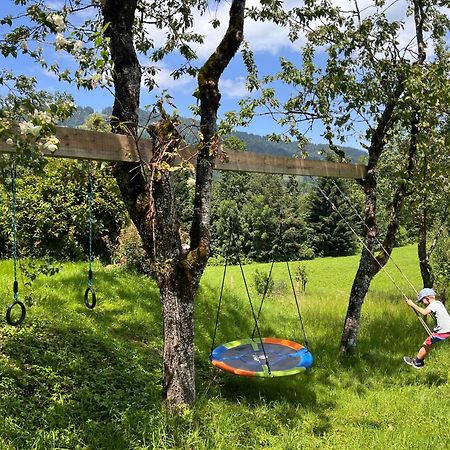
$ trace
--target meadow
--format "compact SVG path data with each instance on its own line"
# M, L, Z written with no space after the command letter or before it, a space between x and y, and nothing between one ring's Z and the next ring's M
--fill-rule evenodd
M402 356L415 353L426 335L414 313L405 305L402 295L384 272L376 277L365 301L357 350L352 357L343 358L338 351L349 294L359 257L326 258L303 262L309 277L305 293L299 293L300 308L308 341L316 362L310 370L295 376L269 379L241 378L220 371L210 366L209 357L223 267L207 267L196 301L196 357L197 403L178 417L169 416L162 405L161 390L162 366L162 331L160 302L154 281L94 263L94 284L97 294L97 308L88 311L82 298L87 284L87 264L63 263L58 275L37 278L30 293L34 303L28 310L25 322L19 327L9 327L2 318L0 325L0 449L196 449L421 449L450 448L450 386L449 382L450 348L446 343L432 353L423 370L415 370L404 364ZM263 336L303 340L285 264L277 263L274 268L275 292L266 301L260 323ZM229 267L216 339L217 343L248 337L254 325L238 267ZM421 286L415 246L394 249L393 259L418 290ZM3 312L12 298L12 262L5 261L0 264L0 305ZM414 290L390 262L387 270L402 291L413 298ZM268 271L269 265L252 264L244 267L250 286L255 269ZM28 295L19 275L20 295ZM293 273L299 263L290 263Z

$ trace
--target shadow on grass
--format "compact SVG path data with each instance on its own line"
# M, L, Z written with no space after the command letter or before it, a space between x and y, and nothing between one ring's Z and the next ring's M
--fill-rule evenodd
M79 271L62 273L49 280L49 284L55 286L44 298L22 328L15 329L0 327L0 417L0 441L14 443L15 448L76 448L115 449L144 448L144 442L167 442L167 448L172 446L170 435L177 426L168 424L161 413L162 339L161 309L158 290L150 280L102 270L96 273L94 279L99 305L92 311L85 308L83 298L87 280ZM308 334L315 363L312 369L296 376L268 379L243 378L221 372L211 367L209 357L216 316L218 291L204 282L199 291L196 303L196 331L198 414L206 414L210 402L218 401L221 410L243 405L246 412L269 408L276 421L287 426L306 410L314 412L317 422L312 431L317 437L325 434L331 427L328 411L337 406L339 389L363 395L375 386L397 378L400 372L409 370L401 360L405 352L414 353L424 337L419 325L403 316L373 317L363 322L357 350L353 356L345 358L339 357L336 329L342 329L342 318L335 318L318 330L309 330ZM253 328L251 312L233 292L228 292L224 298L216 344L250 336ZM447 377L437 370L432 370L428 376L405 381L432 387L447 382ZM277 323L267 323L265 336L279 337ZM212 429L203 416L197 419L202 433L209 434ZM267 431L274 426L267 420Z
M138 284L135 277L102 271L96 274L95 283L98 294L98 304L94 310L88 310L84 304L85 281L77 271L60 274L48 280L48 285L53 287L28 313L26 322L19 328L0 325L0 417L0 443L10 442L18 449L33 448L39 449L67 448L130 449L130 442L139 442L148 431L147 440L154 430L161 429L160 416L161 407L162 333L160 300L157 289L151 281L143 279ZM41 291L45 290L46 280L41 280Z
M64 315L66 309L86 317L103 329L116 335L132 340L147 342L154 338L161 337L162 331L161 306L158 288L152 280L144 277L113 271L102 270L94 274L94 287L97 298L97 306L93 309L88 309L84 303L84 293L87 287L87 281L81 277L79 272L66 274L62 272L57 278L46 280L51 286L52 280L63 286L65 297L61 297L57 292L50 293L45 300L47 309L54 311L56 315Z
M137 439L132 428L133 417L146 412L148 422L152 419L148 412L160 408L161 397L159 387L161 376L161 355L151 351L144 352L124 343L107 333L100 333L82 326L39 325L27 325L13 334L9 330L1 329L1 352L4 356L1 366L2 403L1 410L3 417L8 417L11 427L0 432L3 437L16 444L17 448L75 448L81 441L91 448L127 448L131 438ZM33 447L36 440L41 441L41 446Z
M201 390L226 399L253 406L274 402L284 402L293 407L299 407L314 411L318 414L325 408L333 408L333 401L330 396L327 400L319 400L318 392L347 389L362 396L375 386L403 373L408 376L409 367L403 363L403 354L415 354L426 336L423 329L414 320L409 311L394 316L374 317L361 321L361 334L355 352L349 356L342 356L339 351L339 341L330 338L332 333L321 330L320 335L314 336L314 330L309 330L310 349L315 359L312 369L295 376L265 379L239 377L208 368L209 364L208 359L214 328L217 301L204 302L198 309L196 336L197 344L200 349L198 365L201 372L199 379ZM223 297L223 302L233 306L221 309L217 345L233 340L250 336L253 326L250 309L244 310L242 300L237 299L232 292ZM428 386L447 382L447 377L437 372L413 381ZM266 327L264 336L290 338L277 335L277 324L273 323ZM203 284L201 294L210 299L214 298L214 289ZM337 329L342 329L343 319L335 318L333 326L333 337ZM399 301L397 297L391 296L388 301Z

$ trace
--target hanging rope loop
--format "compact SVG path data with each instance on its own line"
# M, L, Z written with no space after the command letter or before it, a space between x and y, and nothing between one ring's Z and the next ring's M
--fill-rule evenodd
M7 309L6 314L6 321L9 325L14 326L21 324L24 320L26 316L26 308L24 304L20 301L16 300L10 304ZM17 305L20 309L20 315L17 320L12 319L12 311Z
M95 291L93 287L93 273L92 269L93 255L92 247L93 249L93 215L92 211L93 195L93 180L91 166L91 162L89 162L88 171L88 212L89 234L89 252L88 259L89 263L88 278L88 286L85 291L84 298L84 303L88 309L93 309L96 305L96 296Z
M14 157L12 161L11 176L12 204L12 226L13 248L13 274L14 278L13 287L13 302L8 306L5 317L8 324L12 326L16 326L20 324L24 321L26 314L26 307L19 299L19 293L17 277L17 262L18 258L17 253L17 221L16 202L17 204L16 195L16 179L17 175L16 168L16 161ZM15 321L12 317L12 311L17 305L20 309L20 315Z
M96 295L94 290L92 286L88 286L88 287L85 292L84 296L84 300L85 304L88 309L93 309L96 305ZM91 294L91 299L89 299L89 294Z

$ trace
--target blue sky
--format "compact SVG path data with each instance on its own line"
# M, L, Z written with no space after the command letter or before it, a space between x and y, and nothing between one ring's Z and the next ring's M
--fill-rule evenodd
M277 69L280 56L296 59L299 57L287 35L287 31L273 24L246 22L245 37L254 53L261 74L272 73ZM38 65L20 55L17 59L10 57L3 59L2 66L20 73L36 77L39 89L66 91L73 96L76 104L82 106L90 106L99 111L113 103L113 96L109 91L98 87L90 91L80 90L66 82L59 82L55 76ZM155 78L160 88L150 92L145 86L142 87L141 106L152 105L156 95L166 88L174 99L173 101L183 116L192 116L188 106L196 104L192 94L196 87L196 80L188 76L184 76L175 81L169 76L180 60L173 54L162 63L158 64L160 71ZM198 67L212 53L219 42L226 28L229 9L229 2L223 1L217 6L213 6L205 16L196 15L195 30L206 36L204 44L195 47L199 58ZM241 53L239 52L223 74L220 85L222 93L220 113L238 109L238 101L246 95L245 84L246 69L243 64ZM255 118L250 127L244 130L252 133L262 135L283 130L271 119L266 117ZM46 59L50 64L56 60L61 66L74 67L71 57L63 51L54 52L49 45L46 49ZM12 0L1 0L0 5L0 17L18 12L20 7L15 5ZM313 143L323 142L317 129L309 136ZM164 42L161 30L154 30L156 44ZM214 30L210 22L213 18L220 18L222 25ZM58 8L60 1L56 0L46 3L51 7ZM258 1L250 0L248 4L258 4ZM146 64L146 60L141 60L142 65Z
M245 31L245 37L254 53L261 74L276 72L281 56L299 62L302 42L291 43L286 30L272 23L258 23L247 20ZM68 83L60 83L54 75L46 71L38 64L20 57L16 59L9 57L2 60L2 66L15 72L35 76L38 80L38 87L49 91L56 90L70 92L78 106L90 106L99 111L113 103L113 96L108 90L99 88L89 91L79 90ZM159 88L150 93L145 86L142 87L141 106L151 105L159 92L164 89L168 90L181 115L190 116L189 106L195 102L192 94L196 86L196 80L188 76L184 76L175 81L169 76L179 60L175 54L158 65L160 70L156 77ZM213 2L214 6L205 16L195 15L195 31L206 36L204 45L195 46L199 59L198 66L212 53L223 35L227 22L229 2L223 1L218 6ZM245 70L240 52L234 59L224 73L221 80L222 99L219 114L238 108L238 101L246 96L245 85ZM255 119L245 131L261 135L283 131L273 120L266 116ZM69 55L61 51L55 53L50 46L46 53L49 64L55 60L63 66L74 68L73 61ZM2 0L0 4L0 17L17 12L18 8L12 0ZM404 16L406 1L394 2L390 10L391 17ZM324 143L319 126L308 133L311 143ZM411 23L406 23L399 39L409 40L411 36ZM156 44L164 42L163 30L151 30ZM346 145L360 147L358 138L355 134ZM222 24L220 28L214 29L210 22L214 18L219 18ZM344 9L354 4L347 0L336 0ZM60 6L61 0L54 0L46 3L54 9ZM258 0L247 0L247 6L260 4ZM291 6L299 3L295 0L286 0L285 3ZM372 0L364 0L360 3L372 4ZM288 95L289 91L285 89L282 95ZM141 60L144 66L147 61Z

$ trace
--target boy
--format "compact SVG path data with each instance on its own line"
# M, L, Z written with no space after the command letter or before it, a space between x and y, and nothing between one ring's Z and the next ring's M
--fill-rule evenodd
M424 367L424 360L431 351L433 344L446 340L450 335L450 316L444 305L438 300L436 300L436 294L434 290L429 288L424 288L419 292L416 303L409 299L405 302L413 309L424 316L425 316L431 313L436 322L436 325L431 336L428 336L419 350L415 358L407 356L404 357L404 361L409 365L417 369L420 369ZM424 303L425 309L416 304L420 302Z

